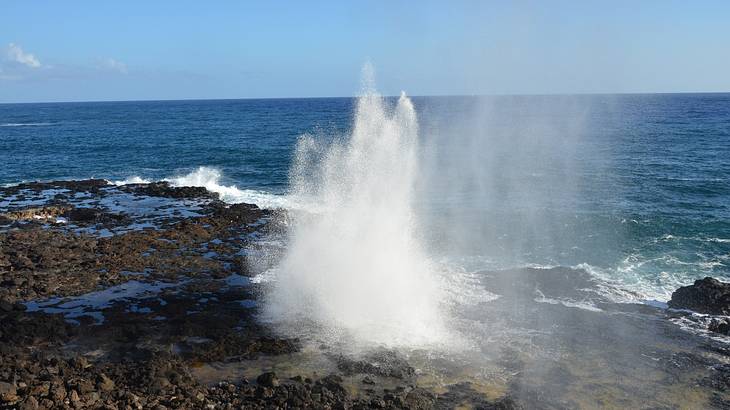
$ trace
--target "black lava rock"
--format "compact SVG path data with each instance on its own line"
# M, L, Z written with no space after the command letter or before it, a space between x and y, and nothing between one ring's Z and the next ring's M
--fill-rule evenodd
M88 222L93 221L97 219L101 213L101 210L93 208L75 208L65 213L64 216L68 217L71 221Z
M266 372L258 376L256 381L258 385L271 388L275 387L279 385L279 381L275 373L271 372Z
M710 322L708 326L708 330L717 333L728 335L730 334L730 323L726 320L720 320L713 318Z
M699 280L696 280L694 284L689 286L679 288L672 294L672 298L668 303L669 307L677 309L687 309L701 313L717 315L730 315L730 283L726 283L710 277Z
M152 196L180 199L191 198L200 198L217 199L219 194L209 191L203 187L193 187L189 186L181 187L174 187L164 180L163 182L155 182L144 185L138 186L136 192L140 194Z

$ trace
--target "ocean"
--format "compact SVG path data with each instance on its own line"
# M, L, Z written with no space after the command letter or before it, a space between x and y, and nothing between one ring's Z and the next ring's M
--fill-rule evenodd
M499 268L568 266L582 268L606 283L614 299L667 301L675 288L706 276L730 280L730 94L660 94L646 95L446 97L412 97L417 112L420 161L416 183L419 230L433 260L468 271ZM100 178L119 183L168 179L178 185L199 185L218 192L226 202L252 202L264 207L292 207L289 180L298 140L303 136L333 142L351 133L356 100L349 98L321 98L317 99L288 99L0 104L0 184L9 185L25 181Z

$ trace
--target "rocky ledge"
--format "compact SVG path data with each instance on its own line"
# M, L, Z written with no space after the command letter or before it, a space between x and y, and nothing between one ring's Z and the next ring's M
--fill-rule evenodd
M696 280L694 284L677 289L672 295L671 299L668 304L670 308L681 309L686 309L701 313L716 315L730 315L730 283L726 283L710 277L705 277L704 279Z
M415 385L414 368L392 351L359 362L340 357L335 368L320 374L279 375L268 365L257 364L296 353L301 347L299 341L279 337L256 321L260 288L249 279L248 261L252 240L276 229L277 213L246 204L227 205L203 188L178 188L165 183L137 184L118 187L101 180L28 183L0 189L0 408L41 409L59 408L154 409L179 408L451 408L461 403L483 408L506 409L519 407L507 396L489 399L465 384L455 385L434 394ZM222 376L216 370L238 365L243 371Z
M686 310L699 313L704 315L691 314L685 317L697 326L710 332L725 335L730 335L730 290L730 284L711 277L707 277L695 281L692 285L679 288L674 292L668 304L669 308Z

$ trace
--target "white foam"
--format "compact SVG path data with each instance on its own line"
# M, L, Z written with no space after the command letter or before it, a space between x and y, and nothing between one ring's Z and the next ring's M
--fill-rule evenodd
M216 168L205 166L201 166L190 173L163 179L175 187L203 187L212 192L219 194L221 200L229 204L244 203L254 204L265 209L278 209L299 208L291 200L288 196L276 194L260 190L250 189L241 189L234 185L226 185L221 182L222 176L222 172ZM122 180L108 181L114 185L139 184L151 183L153 180L137 176L132 176Z
M40 122L36 123L6 123L0 124L0 127L14 127L33 126L46 126L51 125L54 123L46 122Z
M151 180L142 178L138 176L133 176L122 180L106 181L114 185L121 186L121 185L134 184L145 184L153 182Z
M713 317L709 315L706 315L690 311L684 311L688 315L669 319L673 323L679 326L683 330L695 334L726 344L730 344L730 337L722 334L708 330L708 325ZM714 316L717 318L729 318L726 316Z
M674 240L683 241L695 241L699 242L720 243L730 243L730 239L726 238L707 237L695 236L688 237L684 236L678 236L667 234L658 238L658 241L670 241Z
M393 109L369 87L358 101L352 134L332 144L325 144L310 136L303 136L299 142L291 175L292 195L301 203L319 203L318 212L293 212L289 246L278 268L269 272L277 274L265 304L265 317L289 331L300 332L303 323L313 323L318 337L341 337L345 334L353 338L353 343L371 344L410 348L414 347L453 344L440 308L444 295L432 264L420 243L412 200L417 167L418 126L414 106L403 93Z
M648 300L654 300L664 302L668 301L672 291L677 287L671 288L672 285L666 285L660 289L644 275L636 271L636 266L628 266L624 265L614 269L600 268L587 263L582 263L571 267L574 269L582 269L597 279L596 286L599 293L613 302L618 303L643 303Z
M220 170L211 167L201 166L191 173L181 176L165 179L175 186L186 186L203 187L212 192L218 193L223 201L229 203L250 203L255 204L263 208L273 209L280 208L287 208L289 204L288 198L283 195L276 195L264 191L247 189L240 189L235 185L225 185L220 182L222 175Z
M547 298L543 293L536 289L538 296L534 298L534 301L538 303L544 303L557 305L558 304L571 308L576 308L596 312L602 312L603 310L595 306L592 302L583 300L584 301L578 301L563 299Z

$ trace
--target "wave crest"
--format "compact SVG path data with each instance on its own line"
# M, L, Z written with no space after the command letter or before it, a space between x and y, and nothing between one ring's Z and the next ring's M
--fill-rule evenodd
M187 174L161 179L168 182L173 186L178 187L190 186L197 187L203 187L212 192L218 193L221 200L229 204L244 203L250 203L266 209L283 209L290 208L292 204L288 197L284 195L278 195L263 191L251 189L241 189L234 185L226 185L220 182L224 174L218 169L213 167L201 166ZM110 181L113 185L120 185L144 183L150 183L154 181L138 176L132 176L122 180Z

